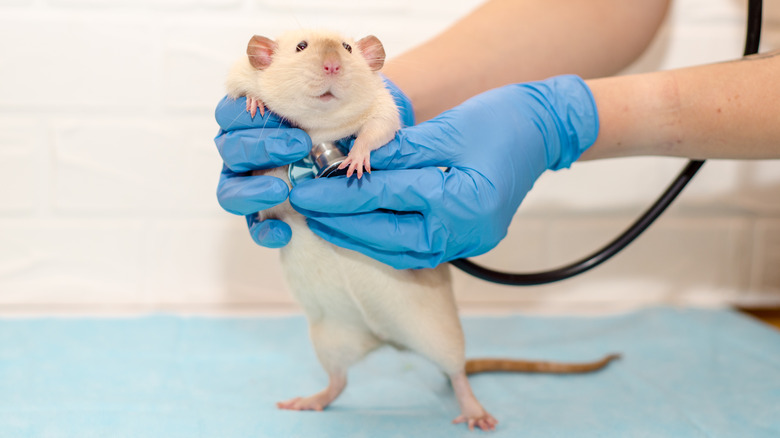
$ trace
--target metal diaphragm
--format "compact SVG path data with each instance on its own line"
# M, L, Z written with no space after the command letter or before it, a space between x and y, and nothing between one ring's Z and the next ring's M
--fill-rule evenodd
M293 186L302 181L315 178L346 175L347 169L338 169L339 165L346 159L346 154L338 144L334 142L324 142L313 146L308 157L290 165L288 169L288 176L290 181Z

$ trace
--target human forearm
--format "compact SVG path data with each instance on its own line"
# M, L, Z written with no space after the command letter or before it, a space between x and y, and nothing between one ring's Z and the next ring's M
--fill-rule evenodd
M647 46L666 12L668 0L573 0L552 2L544 0L490 0L437 37L389 61L383 70L412 100L418 122L426 120L478 93L506 84L530 81L565 73L573 73L583 77L599 77L614 73L635 59Z
M737 61L645 74L600 79L588 81L598 108L600 123L599 135L595 143L582 155L582 159L590 159L644 155L656 155L695 158L743 158L747 159L780 158L780 88L776 79L780 76L780 51L769 54L752 56Z

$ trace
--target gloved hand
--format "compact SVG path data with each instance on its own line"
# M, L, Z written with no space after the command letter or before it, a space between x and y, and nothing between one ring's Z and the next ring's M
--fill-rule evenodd
M257 221L256 212L275 206L287 199L289 190L285 182L273 176L253 176L250 171L283 166L297 161L307 156L312 148L311 139L304 131L291 127L274 114L266 111L264 116L257 115L253 120L246 110L245 98L233 99L225 96L218 105L214 115L221 129L215 139L215 143L224 162L217 189L218 200L223 209L234 214L245 215L251 236L259 245L273 248L282 247L291 240L291 227L282 221L273 219ZM385 83L399 108L403 123L412 125L414 118L410 100L391 82L385 78Z
M482 254L496 246L506 233L515 211L538 177L547 169L558 169L570 166L595 140L598 132L598 121L595 103L588 87L577 76L560 76L540 82L510 85L483 93L427 122L401 130L393 141L372 153L371 162L376 171L361 180L341 178L318 179L299 184L290 192L290 201L294 208L308 217L309 226L317 235L334 244L358 251L399 269L433 267L445 261Z
M250 171L279 167L299 160L308 155L311 148L311 139L304 131L290 127L276 115L267 111L261 118L258 113L253 120L247 111L245 98L233 99L226 97L218 104L215 115L221 130L215 139L215 143L224 162L217 189L217 195L220 205L228 212L239 215L245 215L251 236L260 245L273 248L284 246L291 239L291 229L287 224L279 220L266 220L261 222L257 220L256 213L280 203L287 199L289 190L287 184L279 178L264 175L252 176Z

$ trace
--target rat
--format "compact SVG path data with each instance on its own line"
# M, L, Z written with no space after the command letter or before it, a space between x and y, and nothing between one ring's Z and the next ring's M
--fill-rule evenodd
M465 359L464 337L453 292L449 264L443 264L435 268L398 270L360 253L333 245L318 237L308 228L305 218L286 202L258 213L258 219L280 219L288 223L292 231L291 241L279 250L282 267L292 294L301 305L309 322L309 334L317 356L329 379L328 387L317 393L276 403L279 408L291 410L322 410L335 400L347 385L347 369L373 350L387 344L416 352L437 365L450 379L461 413L453 422L488 430L496 428L497 420L483 408L473 393L467 374L491 371L578 373L600 370L618 355L610 355L597 362L573 364L496 359ZM253 117L267 108L308 133L314 144L356 135L355 143L349 154L349 178L355 171L359 179L363 170L370 171L368 154L391 140L401 125L398 110L378 73L384 62L385 52L378 38L369 35L355 42L334 32L314 30L297 30L286 33L274 40L254 35L248 43L247 54L232 69L227 80L228 96L235 98L247 96L247 112ZM279 177L289 183L286 166L254 172Z

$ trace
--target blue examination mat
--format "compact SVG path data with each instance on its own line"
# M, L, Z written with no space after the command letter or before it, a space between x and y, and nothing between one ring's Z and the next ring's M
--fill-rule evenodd
M104 437L184 438L207 437L560 437L780 437L780 332L733 311L656 308L616 316L594 317L464 317L468 357L494 356L567 361L588 361L616 351L624 356L600 372L581 375L482 374L471 377L474 394L499 421L496 432L469 431L463 424L450 423L460 413L448 380L433 365L411 353L382 348L351 369L346 392L323 412L278 411L275 402L323 390L328 381L311 348L303 316L234 318L162 316L131 318L45 318L0 320L0 437Z

